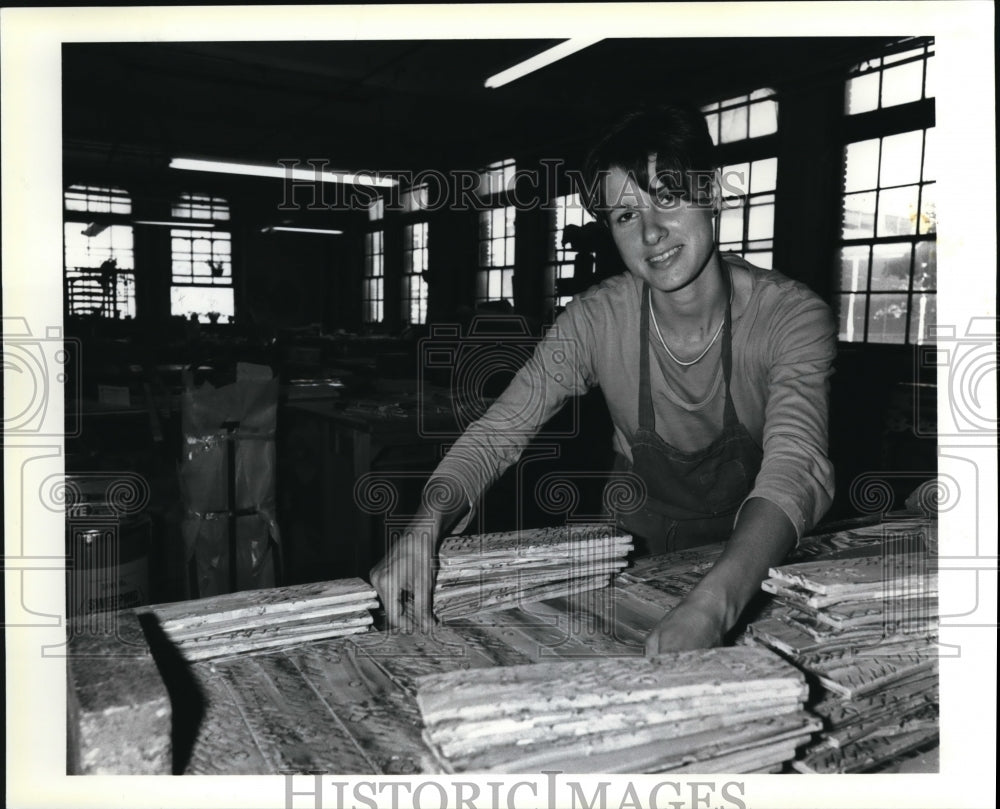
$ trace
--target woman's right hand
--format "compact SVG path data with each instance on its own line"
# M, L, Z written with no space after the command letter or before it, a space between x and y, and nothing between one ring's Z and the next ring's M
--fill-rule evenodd
M387 617L388 627L408 631L429 632L434 622L432 611L433 556L437 538L427 524L410 524L383 559L371 570L370 579L381 599Z

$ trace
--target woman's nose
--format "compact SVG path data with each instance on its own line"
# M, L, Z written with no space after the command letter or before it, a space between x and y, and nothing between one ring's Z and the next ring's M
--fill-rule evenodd
M648 245L656 244L659 240L668 235L669 231L666 226L657 215L656 211L651 209L644 212L642 218L642 232L643 242Z

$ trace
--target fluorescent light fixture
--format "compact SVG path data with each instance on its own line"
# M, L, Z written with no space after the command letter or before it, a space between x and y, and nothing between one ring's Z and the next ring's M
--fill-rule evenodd
M171 227L175 228L196 229L212 229L215 227L214 223L187 220L185 219L177 220L132 220L132 224Z
M510 68L492 76L485 81L485 88L496 88L511 82L533 72L600 41L603 38L568 39L567 40Z
M340 235L344 234L342 230L313 228L286 226L269 226L261 229L261 233L282 232L309 233L315 234Z
M281 165L266 165L187 158L173 158L170 162L170 168L186 170L288 179L329 182L379 187L393 187L397 184L395 180L368 173L358 174L340 171L317 171L312 168L294 168Z

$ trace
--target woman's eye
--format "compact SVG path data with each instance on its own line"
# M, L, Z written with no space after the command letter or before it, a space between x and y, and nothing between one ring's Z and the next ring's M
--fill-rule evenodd
M616 216L615 219L616 223L621 224L625 224L631 221L635 217L635 213L631 211L626 211Z
M657 192L656 201L659 206L665 208L676 208L681 197L666 190L661 189Z

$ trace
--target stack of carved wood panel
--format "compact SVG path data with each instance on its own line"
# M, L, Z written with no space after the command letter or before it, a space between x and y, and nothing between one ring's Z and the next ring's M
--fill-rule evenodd
M594 523L447 538L442 542L439 552L439 567L433 599L435 615L442 620L461 618L479 612L500 610L530 602L569 595L606 586L612 574L625 567L627 554L632 548L631 535L618 533L611 525Z
M768 618L749 626L748 638L778 651L805 671L815 687L810 709L824 719L824 733L792 765L801 772L867 772L911 751L933 744L938 737L937 612L937 575L934 560L923 547L896 541L881 546L879 555L811 561L772 569L762 588L775 595L779 605Z
M809 689L801 672L771 652L761 648L739 647L671 653L653 657L587 659L434 674L417 679L417 699L424 725L424 736L440 767L449 772L535 772L552 768L566 772L772 772L782 768L822 725L818 719L802 709Z
M370 610L378 606L377 594L370 585L357 577L326 582L298 585L277 589L242 591L215 597L209 600L160 605L141 609L154 614L165 634L188 660L201 660L235 654L274 649L306 642L368 631L373 621Z

